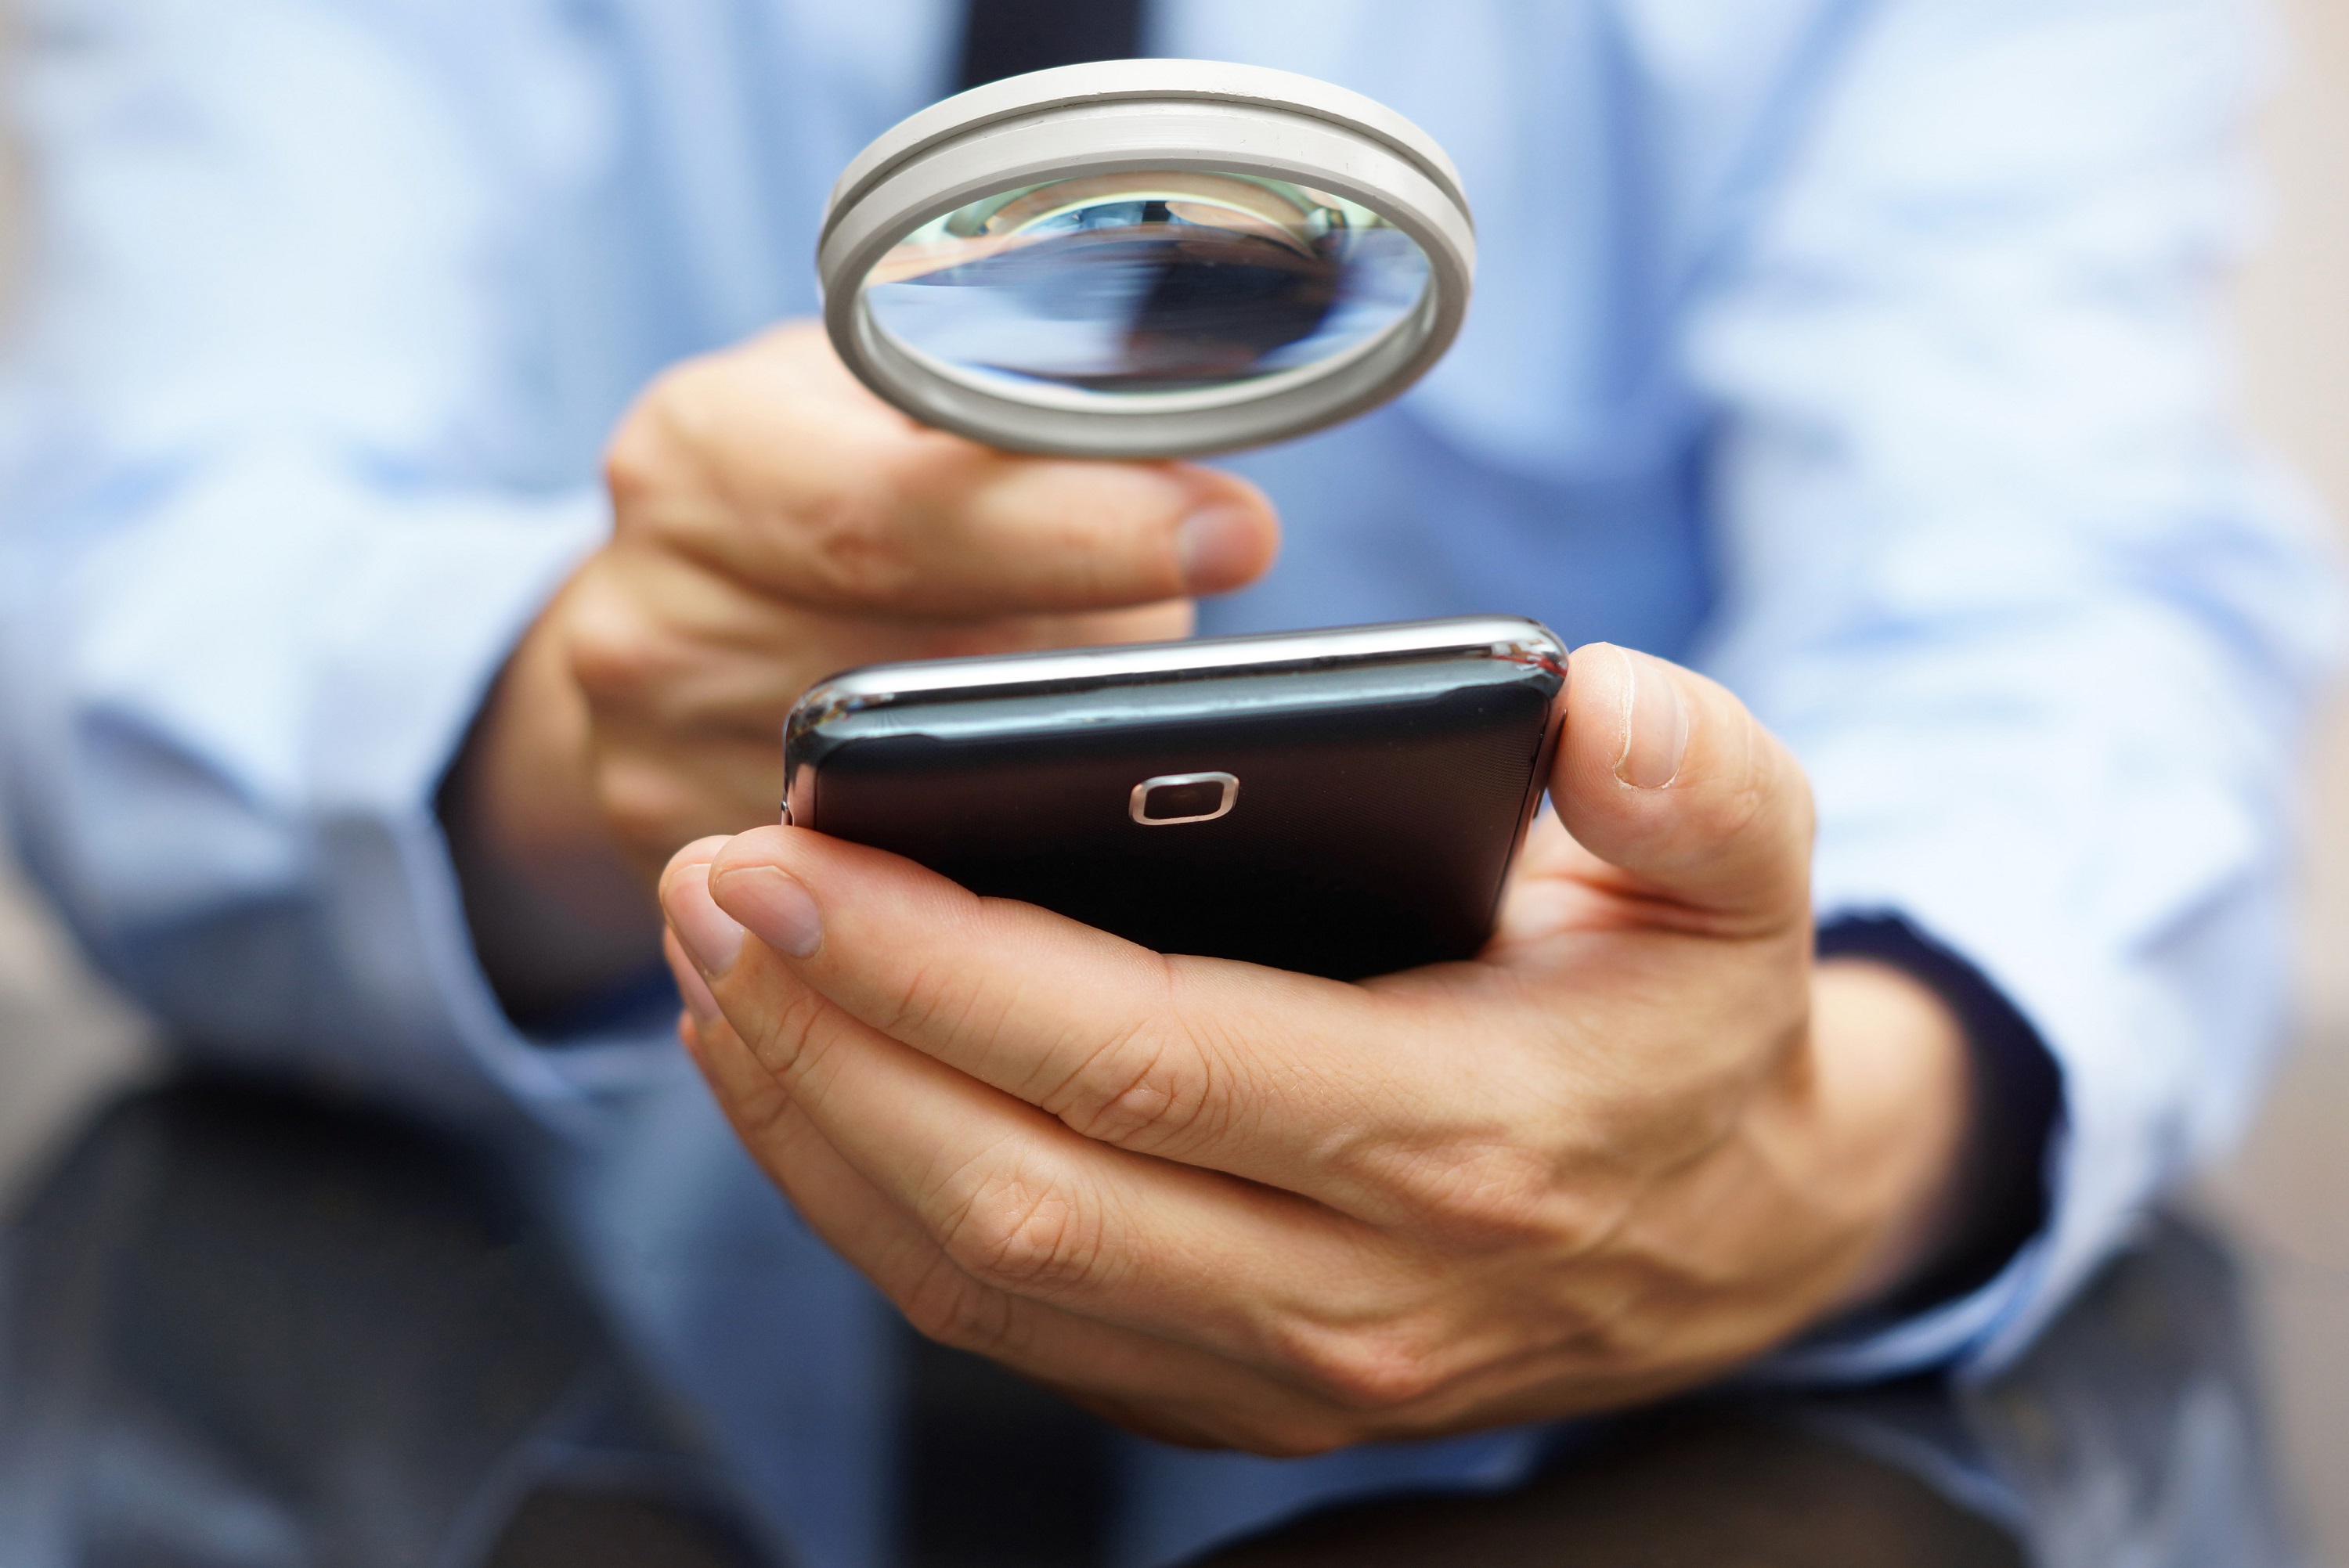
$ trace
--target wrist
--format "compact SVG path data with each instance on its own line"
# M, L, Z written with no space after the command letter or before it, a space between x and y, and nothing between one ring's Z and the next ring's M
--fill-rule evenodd
M477 957L510 1016L523 1023L555 1013L657 959L658 916L650 894L605 824L594 791L588 707L571 673L558 600L527 632L493 685L440 790L437 807L450 851Z
M1969 1295L1992 1282L2047 1222L2050 1201L2046 1171L2050 1145L2064 1119L2062 1069L2033 1024L1992 981L1960 954L1936 943L1898 915L1881 914L1839 918L1820 928L1816 947L1824 962L1868 959L1930 992L1958 1022L1966 1048L1971 1105L1948 1223L1937 1247L1874 1305L1883 1315L1909 1316Z
M1819 1179L1857 1229L1850 1274L1823 1315L1835 1316L1902 1295L1910 1282L1933 1273L1967 1232L1966 1172L1978 1099L1963 1021L1934 989L1891 964L1855 956L1825 958L1814 968L1811 1049L1825 1161Z

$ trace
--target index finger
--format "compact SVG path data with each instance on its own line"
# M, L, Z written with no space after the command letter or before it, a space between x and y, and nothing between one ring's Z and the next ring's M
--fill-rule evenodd
M623 536L645 531L776 598L813 609L955 618L1112 608L1236 589L1261 574L1278 549L1278 521L1261 491L1235 476L1187 464L1087 461L1012 455L920 426L874 397L842 366L819 328L803 324L693 362L667 374L626 418L605 464Z
M721 908L787 959L808 985L860 1023L1047 1112L1087 1138L1302 1193L1373 1224L1407 1221L1427 1195L1422 1177L1440 1182L1466 1174L1446 1167L1452 1152L1508 1146L1493 1108L1534 1105L1528 1086L1494 1084L1508 1056L1473 1048L1494 1021L1472 1027L1430 988L1373 990L1227 961L1165 956L1031 905L979 897L906 860L802 830L774 828L738 835L712 859L708 886Z

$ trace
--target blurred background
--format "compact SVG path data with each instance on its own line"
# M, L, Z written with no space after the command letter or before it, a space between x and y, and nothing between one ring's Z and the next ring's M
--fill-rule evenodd
M2349 1568L2349 695L2336 700L2311 761L2312 841L2304 883L2308 917L2302 925L2301 1042L2239 1156L2209 1183L2201 1200L2226 1217L2254 1279L2266 1331L2271 1408L2320 1568ZM2349 530L2349 5L2341 0L2287 0L2288 75L2262 128L2275 207L2269 245L2241 280L2247 405L2257 429L2321 490L2340 525Z
M2321 1568L2349 1568L2349 696L2344 696L2311 759L2312 848L2307 868L2300 1045L2240 1154L2192 1200L2226 1222L2254 1284L2264 1326L2273 1423ZM2295 464L2349 527L2349 2L2286 0L2286 75L2262 129L2274 199L2270 243L2241 281L2246 406L2263 439ZM138 1016L98 985L0 858L0 1209L96 1102L157 1068L152 1045Z

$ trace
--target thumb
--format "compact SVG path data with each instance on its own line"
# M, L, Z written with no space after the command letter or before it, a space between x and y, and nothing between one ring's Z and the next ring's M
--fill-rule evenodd
M1793 757L1726 688L1669 662L1606 644L1593 644L1572 654L1565 727L1551 779L1552 803L1573 837L1594 855L1628 873L1653 893L1734 927L1766 928L1791 922L1807 925L1813 815L1808 782Z

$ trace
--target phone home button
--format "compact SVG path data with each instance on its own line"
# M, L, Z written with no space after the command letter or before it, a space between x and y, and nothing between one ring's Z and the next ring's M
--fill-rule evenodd
M1156 777L1136 785L1130 794L1130 814L1134 821L1149 828L1211 822L1230 813L1237 803L1240 781L1230 773L1204 772Z

